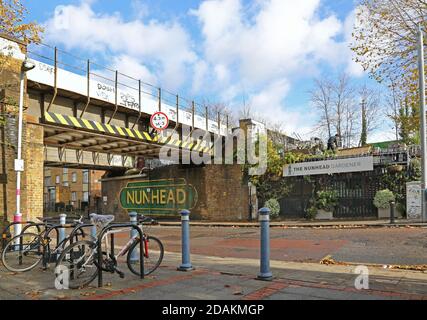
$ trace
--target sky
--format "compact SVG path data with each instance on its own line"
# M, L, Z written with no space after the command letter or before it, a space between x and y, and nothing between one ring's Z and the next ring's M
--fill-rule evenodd
M305 138L312 136L312 128L318 116L310 103L310 91L313 87L313 78L326 76L330 77L346 71L356 84L376 85L353 60L349 46L354 18L355 4L352 0L122 0L23 0L30 13L28 19L37 21L45 27L43 42L59 47L83 58L92 60L121 72L197 101L222 102L237 110L245 103L251 106L252 111L268 121L282 123L282 129L291 136L295 132ZM371 135L370 142L393 138L391 126L384 121L379 130Z

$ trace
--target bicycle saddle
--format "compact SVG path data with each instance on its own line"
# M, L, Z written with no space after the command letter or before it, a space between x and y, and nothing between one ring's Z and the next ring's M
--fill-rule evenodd
M105 226L114 221L115 217L114 215L101 215L93 213L91 215L90 213L90 218L93 224L100 224L104 226Z

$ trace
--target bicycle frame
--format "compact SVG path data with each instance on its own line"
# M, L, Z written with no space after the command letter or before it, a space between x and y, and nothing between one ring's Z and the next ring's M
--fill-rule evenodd
M98 260L98 287L103 287L103 271L101 267L102 265L102 243L104 236L108 234L108 232L115 229L119 229L123 231L126 227L127 230L128 228L136 230L139 234L135 237L132 237L131 241L136 241L136 238L143 239L144 235L140 227L131 223L127 223L123 224L111 224L104 227L98 236L97 244ZM139 241L140 249L139 256L140 254L140 278L144 280L144 252L143 241ZM114 233L110 233L111 239L111 249L114 256ZM126 246L127 248L126 252L130 247L129 242Z

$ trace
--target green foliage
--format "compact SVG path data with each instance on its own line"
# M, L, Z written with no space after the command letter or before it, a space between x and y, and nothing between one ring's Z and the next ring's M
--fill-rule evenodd
M317 214L318 210L316 207L316 206L313 205L308 208L306 212L306 216L308 220L314 220Z
M266 172L262 175L258 176L250 176L249 180L252 184L256 186L258 195L261 203L263 203L272 198L279 199L283 197L288 193L290 188L282 177L283 171L283 167L285 163L285 159L280 155L279 150L280 150L269 138L267 141L267 168ZM244 168L246 172L250 166L248 165ZM266 137L259 137L259 139L266 139Z
M270 139L264 136L261 136L257 139L267 139L267 170L263 175L257 176L250 176L249 180L257 189L257 193L261 203L264 203L271 198L280 199L284 197L289 193L291 186L288 181L283 178L283 169L285 165L305 161L309 159L320 158L329 158L335 156L334 151L327 151L322 155L310 155L299 152L290 152L282 153L282 146L276 144ZM247 173L250 167L250 165L245 165L243 169ZM258 150L259 140L255 149ZM308 176L304 179L310 179Z
M388 169L380 178L380 184L381 188L390 190L394 194L396 199L396 203L406 207L406 199L405 195L406 183L414 181L419 181L421 178L421 164L420 160L415 158L411 160L410 164L408 169L398 172L391 172Z
M421 179L422 175L421 161L419 159L415 158L416 159L412 159L409 166L409 170L410 178L412 181L416 181Z
M366 109L365 105L365 102L363 102L362 117L362 127L360 145L362 146L366 146L367 144L368 133Z
M269 199L265 204L265 207L269 208L271 212L270 213L271 218L275 218L279 217L280 211L280 205L277 199L271 198L273 199Z
M316 208L322 210L329 212L333 211L336 206L337 206L338 202L338 195L336 191L319 191L318 193L317 191L316 204Z
M373 204L379 209L386 209L390 208L390 202L395 201L396 201L396 198L392 191L385 189L386 190L381 190L376 193Z

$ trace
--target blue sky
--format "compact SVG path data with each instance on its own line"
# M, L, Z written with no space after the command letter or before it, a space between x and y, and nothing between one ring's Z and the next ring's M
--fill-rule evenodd
M238 0L60 0L31 1L23 0L30 12L29 19L46 25L45 42L65 49L84 58L89 58L143 80L200 101L224 102L236 110L240 108L244 99L258 115L267 120L282 122L286 134L297 132L308 137L318 116L310 105L308 92L312 87L314 78L324 75L332 76L346 71L357 84L366 83L376 85L351 61L351 53L348 47L354 16L355 3L351 0ZM383 132L376 132L370 140L380 140L386 137Z

